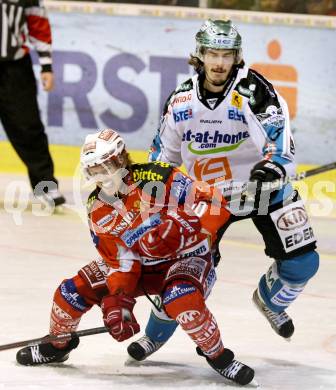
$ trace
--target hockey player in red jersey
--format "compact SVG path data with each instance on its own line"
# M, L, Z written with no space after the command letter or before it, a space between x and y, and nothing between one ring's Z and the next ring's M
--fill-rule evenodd
M212 251L217 231L229 217L223 198L208 186L194 181L177 169L166 163L158 162L143 164L131 164L124 142L116 131L109 129L87 136L81 155L81 165L86 179L98 185L88 198L88 220L93 241L101 257L82 268L77 275L62 282L54 294L50 323L50 334L62 334L76 330L82 316L94 305L99 305L102 310L104 323L112 337L118 341L124 341L141 331L133 312L137 296L156 294L161 297L161 306L156 308L164 318L176 320L196 344L198 353L205 357L210 366L224 377L242 385L252 382L254 373L252 369L235 359L232 351L224 347L216 321L205 302L216 280ZM34 365L66 361L70 351L78 346L79 338L23 348L17 354L17 362L24 365Z

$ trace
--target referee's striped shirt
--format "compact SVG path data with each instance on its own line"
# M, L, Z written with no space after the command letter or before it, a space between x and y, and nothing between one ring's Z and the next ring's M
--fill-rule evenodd
M51 71L51 66L52 62L51 55L51 44L52 42L50 26L46 11L42 0L0 0L0 61L7 61L19 59L28 53L30 49L26 45L27 39L34 46L39 56L42 72Z

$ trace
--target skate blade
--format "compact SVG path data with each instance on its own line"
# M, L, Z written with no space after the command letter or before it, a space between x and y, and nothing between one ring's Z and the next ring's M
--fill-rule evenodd
M257 383L256 379L254 379L247 385L243 387L248 387L262 389L262 388L258 382Z
M130 356L129 356L126 361L125 360L124 366L129 367L137 367L142 365L143 361L139 361L135 359Z
M53 214L58 215L62 215L66 214L66 207L65 209L64 204L56 206L55 207L53 211Z
M27 205L26 209L25 210L29 211L34 212L34 207L38 207L38 211L40 214L40 212L46 215L46 216L53 215L65 215L68 208L66 203L63 203L59 205L52 204L47 202L47 201L39 199L33 199L31 203Z

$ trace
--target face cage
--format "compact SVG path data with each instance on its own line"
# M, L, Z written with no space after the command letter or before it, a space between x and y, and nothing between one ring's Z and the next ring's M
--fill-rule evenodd
M93 184L109 182L111 181L121 167L122 165L119 156L113 156L106 160L102 163L87 167L84 167L83 170L84 176L88 184Z

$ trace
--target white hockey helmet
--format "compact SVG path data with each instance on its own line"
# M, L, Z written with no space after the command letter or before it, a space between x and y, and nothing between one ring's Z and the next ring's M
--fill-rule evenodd
M118 192L122 183L122 178L124 175L120 172L125 165L125 162L123 156L123 152L125 149L125 142L115 130L110 129L106 129L95 133L87 135L81 151L80 161L83 174L88 184L97 184L112 193Z

